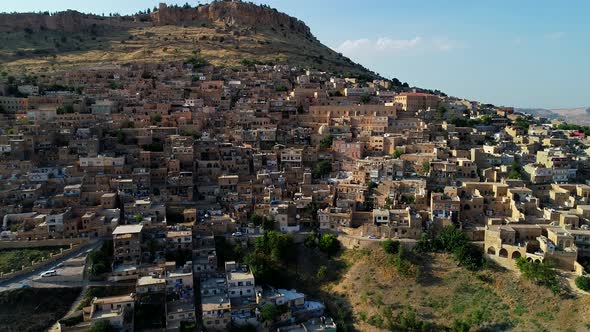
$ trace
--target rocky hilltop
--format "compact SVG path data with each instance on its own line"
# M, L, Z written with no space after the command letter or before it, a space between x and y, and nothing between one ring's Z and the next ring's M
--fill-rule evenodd
M199 6L195 8L169 7L165 4L160 4L158 11L151 14L152 22L157 25L163 25L190 24L196 22L221 22L228 25L233 25L249 27L287 27L290 31L306 35L311 37L311 32L309 28L305 23L298 19L265 6L258 6L248 3L237 1L218 1L207 5Z
M28 29L35 31L44 30L60 30L68 32L77 32L85 30L97 25L124 28L129 28L149 25L150 23L155 26L170 25L184 25L208 23L222 23L228 25L254 28L259 27L287 27L290 31L312 37L309 27L300 20L266 6L261 6L239 1L215 1L210 4L188 8L175 6L169 7L166 3L161 3L156 11L150 14L139 14L127 16L120 16L106 17L93 14L87 14L72 10L61 12L51 15L47 13L0 13L0 32L16 32Z
M106 16L82 13L70 10L58 13L22 13L0 14L0 69L12 72L42 72L82 66L136 62L152 62L182 60L195 56L201 57L215 65L226 66L236 66L244 63L287 64L339 73L375 77L374 73L327 47L317 40L304 22L267 6L238 1L214 1L209 4L195 7L185 6L181 7L162 4L153 12L124 16L114 15Z
M26 30L31 31L54 30L72 33L85 31L97 25L125 28L130 28L138 25L138 21L136 17L130 16L108 17L82 13L73 10L69 10L51 15L47 13L18 13L8 14L4 13L0 14L0 32L9 33L13 33Z

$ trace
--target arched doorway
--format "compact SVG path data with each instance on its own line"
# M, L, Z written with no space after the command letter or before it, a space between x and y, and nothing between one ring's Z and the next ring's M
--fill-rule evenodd
M487 254L491 255L495 255L496 253L496 251L494 247L489 247L487 250Z
M516 251L515 250L512 254L512 259L517 259L521 257L521 256L520 252Z
M502 248L499 252L499 256L502 257L503 257L507 258L508 256L508 251L506 249Z

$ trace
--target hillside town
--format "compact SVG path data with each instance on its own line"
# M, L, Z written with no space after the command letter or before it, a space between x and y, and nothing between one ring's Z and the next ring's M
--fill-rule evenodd
M348 249L393 238L411 246L449 227L460 229L485 257L514 270L519 257L537 263L548 261L570 278L583 275L590 255L590 172L588 128L519 113L513 109L448 96L441 92L414 88L395 80L330 73L287 65L268 65L246 60L237 68L213 67L197 54L183 62L101 65L33 76L2 73L0 81L0 243L92 243L106 253L102 263L91 259L85 267L111 285L131 285L132 291L122 295L94 296L74 324L59 323L60 331L84 331L102 321L120 331L146 330L187 331L198 327L207 331L224 331L243 326L284 331L336 331L336 324L320 298L291 289L273 287L260 265L240 255L231 258L221 247L244 251L265 250L275 256L275 248L262 248L285 238L299 242L331 236ZM0 281L8 282L18 271L0 274ZM60 276L59 267L40 282ZM163 320L145 313L151 310L164 314ZM294 254L283 247L277 256Z

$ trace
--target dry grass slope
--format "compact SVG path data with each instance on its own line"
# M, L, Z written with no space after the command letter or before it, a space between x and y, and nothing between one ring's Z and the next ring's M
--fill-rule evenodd
M368 250L358 250L345 252L345 260L351 264L345 275L338 281L326 286L326 290L344 299L343 303L349 303L353 316L354 329L361 331L386 331L387 317L395 317L403 312L414 311L419 319L441 326L452 327L455 320L466 321L473 331L590 331L590 297L562 298L556 297L548 290L521 279L513 272L489 270L474 273L457 266L449 256L437 254L433 255L420 264L421 272L416 278L400 277L393 266L387 265L387 257L379 247Z
M0 43L4 46L0 51L1 70L12 72L26 72L30 74L93 65L133 62L155 62L177 60L183 60L198 53L214 65L232 67L240 65L242 60L257 61L263 63L285 63L335 72L365 74L369 71L335 52L314 39L279 28L254 29L229 26L219 23L196 23L189 26L153 26L145 25L126 30L109 27L103 27L93 32L83 32L73 34L52 30L9 32L0 34Z

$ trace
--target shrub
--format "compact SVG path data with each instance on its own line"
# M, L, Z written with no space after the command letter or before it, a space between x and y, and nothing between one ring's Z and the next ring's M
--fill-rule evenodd
M316 278L319 280L325 280L327 276L328 270L328 269L325 265L321 265L316 274Z
M388 254L393 254L397 253L400 247L400 242L398 241L394 241L389 239L384 241L383 242L382 240L381 245L384 251Z
M193 56L184 61L184 64L188 65L192 65L194 69L197 69L207 65L208 63L205 59L194 56Z
M108 320L99 320L94 322L93 322L90 329L90 332L110 332L115 330Z

